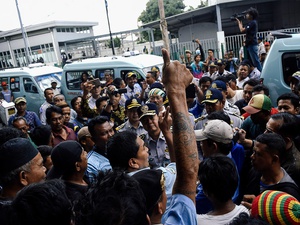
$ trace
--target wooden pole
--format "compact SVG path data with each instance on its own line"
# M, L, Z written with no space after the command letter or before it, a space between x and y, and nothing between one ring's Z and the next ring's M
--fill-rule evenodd
M165 17L164 7L163 0L158 0L158 4L160 17L160 27L162 35L163 42L164 44L164 48L166 48L170 53L169 38L168 34L167 23Z

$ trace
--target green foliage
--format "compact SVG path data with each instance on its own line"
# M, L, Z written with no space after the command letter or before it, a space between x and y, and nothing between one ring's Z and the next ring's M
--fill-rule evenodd
M137 20L143 22L144 24L147 23L161 19L160 18L158 4L158 0L149 0L146 5L146 10L143 11ZM185 7L183 0L164 0L164 4L165 16L167 17L181 13L182 13Z
M200 5L199 4L197 8L200 8L208 6L208 0L201 0L201 4Z
M158 4L158 0L149 0L146 5L146 9L142 12L138 19L138 21L140 21L144 24L154 21L159 20L160 18ZM185 6L183 2L183 0L164 0L164 5L165 17L173 16L174 15L184 12ZM154 31L154 39L157 40L161 40L161 33L159 29L158 29ZM148 32L142 32L143 38L148 41L149 41L149 39Z
M121 42L120 38L117 37L113 39L114 43L114 47L120 47L121 46ZM108 48L112 48L112 44L110 40L106 42L108 43L106 45L110 47Z

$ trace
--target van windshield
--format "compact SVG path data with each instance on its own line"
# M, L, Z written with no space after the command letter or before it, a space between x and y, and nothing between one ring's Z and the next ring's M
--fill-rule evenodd
M57 83L57 87L61 87L61 80L62 72L57 72L59 73L52 73L38 76L34 77L34 78L39 86L42 90L43 91L47 88L51 88L51 84L53 80L54 81Z

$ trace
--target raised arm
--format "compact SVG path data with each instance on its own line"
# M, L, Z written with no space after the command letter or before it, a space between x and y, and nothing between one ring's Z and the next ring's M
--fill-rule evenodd
M185 89L191 82L193 77L185 65L180 64L178 61L171 62L169 54L166 49L162 49L163 59L164 57L163 75L162 82L164 83L170 106L173 122L173 139L175 155L176 159L177 175L173 190L173 194L181 194L187 196L193 201L195 201L196 189L196 184L199 162L195 137L193 127L189 118L188 109L186 102L186 96Z

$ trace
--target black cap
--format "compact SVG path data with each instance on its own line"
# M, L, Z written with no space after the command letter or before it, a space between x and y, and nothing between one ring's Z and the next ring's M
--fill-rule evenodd
M137 108L141 106L141 100L138 98L134 98L126 100L125 105L125 109Z
M13 138L13 139L6 141L0 148L0 174L4 175L26 164L32 160L38 153L38 151L29 140L30 139L22 138Z
M69 172L71 172L75 167L75 163L80 161L83 149L80 144L76 141L67 140L60 143L53 148L51 155L53 166L47 175L47 178L54 179L52 178L57 178L61 177L64 173Z
M136 173L131 177L135 178L138 181L146 199L146 207L149 214L150 211L150 216L154 207L157 203L164 190L165 190L164 177L161 170L159 169L155 170L151 169L146 169L140 171Z

